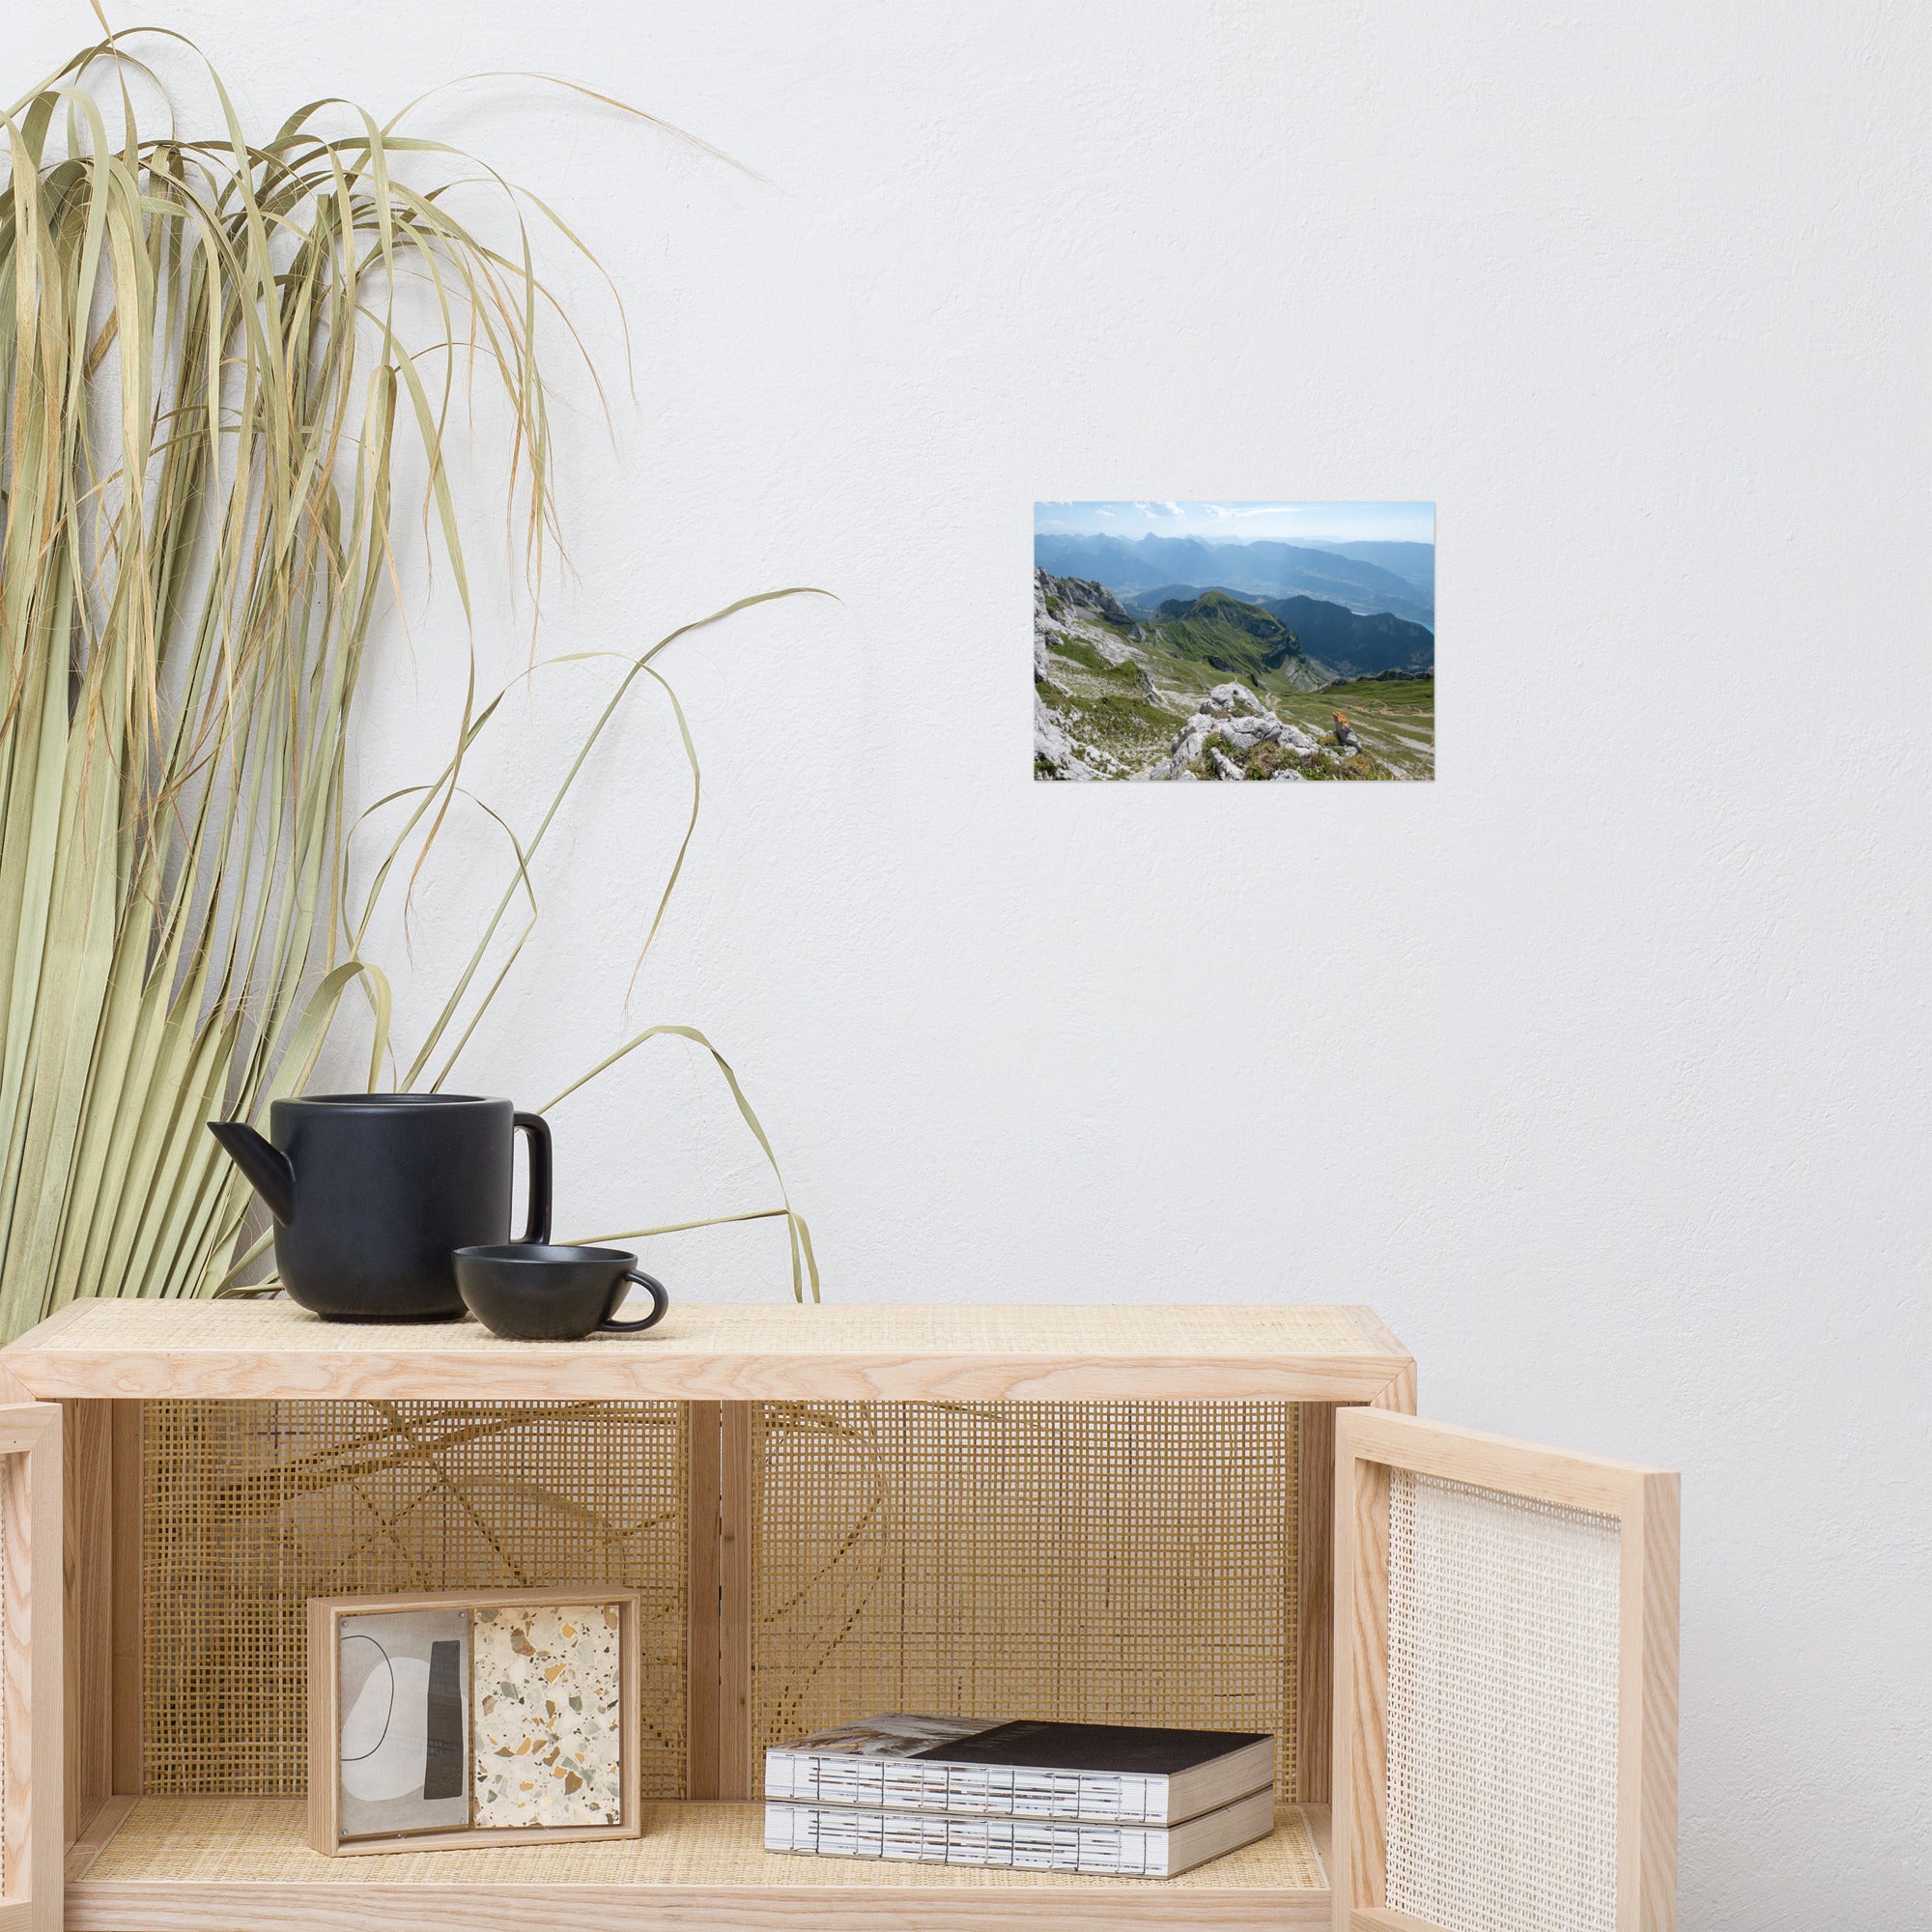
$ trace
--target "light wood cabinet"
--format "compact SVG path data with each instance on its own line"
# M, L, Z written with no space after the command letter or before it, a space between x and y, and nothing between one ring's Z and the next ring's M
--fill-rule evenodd
M469 1324L384 1328L320 1324L285 1303L78 1302L0 1354L0 1475L6 1486L3 1932L349 1932L392 1914L475 1932L557 1918L579 1932L681 1927L955 1932L1050 1919L1072 1925L1415 1931L1403 1886L1459 1826L1436 1800L1462 1763L1428 1727L1463 1726L1479 1792L1545 1778L1548 1802L1456 1866L1445 1898L1491 1880L1598 1911L1608 1860L1612 1932L1665 1932L1674 1920L1675 1479L1416 1424L1414 1362L1365 1308L678 1307L648 1339L554 1346L499 1343ZM296 1624L304 1591L502 1585L645 1581L648 1783L640 1839L328 1860L303 1843ZM1197 1722L1281 1733L1275 1837L1168 1882L768 1857L756 1799L762 1747L795 1717L890 1707L938 1708ZM1486 1696L1535 1711L1539 1685L1564 1681L1573 1601L1593 1605L1579 1659L1590 1693L1563 1718L1592 1750L1578 1798L1544 1755L1485 1745ZM1520 1668L1431 1692L1430 1671L1512 1645L1528 1629ZM64 1512L66 1572L36 1559ZM1537 1877L1538 1831L1562 1887Z

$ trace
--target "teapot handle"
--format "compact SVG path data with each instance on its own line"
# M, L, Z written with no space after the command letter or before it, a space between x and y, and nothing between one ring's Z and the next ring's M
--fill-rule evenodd
M518 1111L514 1115L514 1131L521 1131L528 1136L528 1180L526 1228L519 1239L523 1244L547 1244L551 1241L552 1222L552 1148L549 1128L542 1115Z

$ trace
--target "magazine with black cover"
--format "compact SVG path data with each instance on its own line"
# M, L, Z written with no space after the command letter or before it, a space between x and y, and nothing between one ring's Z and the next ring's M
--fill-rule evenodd
M1266 1734L1027 1720L998 1722L893 1714L796 1740L767 1752L766 1797L770 1800L952 1813L1162 1825L1178 1824L1272 1784L1275 1742Z
M974 1817L851 1806L767 1802L764 1845L768 1852L885 1861L1001 1867L1133 1878L1168 1878L1269 1835L1273 1826L1272 1791L1264 1788L1176 1826L1106 1825L1009 1816Z
M994 1720L942 1718L908 1714L888 1714L820 1731L766 1750L766 1798L877 1806L887 1802L884 1771L933 1747L953 1743L994 1726ZM912 1778L895 1777L891 1803L919 1804L921 1783L916 1774Z

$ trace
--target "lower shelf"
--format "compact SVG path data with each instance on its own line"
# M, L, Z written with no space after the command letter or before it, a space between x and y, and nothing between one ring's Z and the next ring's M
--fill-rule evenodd
M635 1932L640 1922L722 1932L971 1932L1035 1918L1072 1927L1287 1928L1328 1924L1326 1808L1281 1808L1271 1837L1169 1881L1152 1881L780 1856L762 1850L762 1805L716 1803L647 1805L639 1840L329 1859L303 1844L304 1804L293 1800L149 1798L112 1801L69 1856L65 1921L70 1932L365 1932L386 1912L449 1932L526 1931L546 1909L572 1932Z

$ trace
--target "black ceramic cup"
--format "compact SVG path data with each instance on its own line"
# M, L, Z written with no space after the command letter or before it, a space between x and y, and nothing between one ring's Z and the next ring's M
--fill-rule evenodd
M489 1330L505 1339L569 1342L598 1331L635 1334L655 1325L667 1312L669 1297L662 1283L638 1269L636 1255L609 1248L524 1243L505 1243L458 1248L451 1257L457 1285L466 1308ZM652 1312L639 1321L620 1321L612 1319L630 1282L644 1287L653 1298Z

